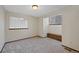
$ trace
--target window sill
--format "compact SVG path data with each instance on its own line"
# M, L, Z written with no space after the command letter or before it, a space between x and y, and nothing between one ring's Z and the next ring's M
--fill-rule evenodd
M61 24L48 24L51 25L63 25Z
M24 30L29 28L9 28L9 30Z

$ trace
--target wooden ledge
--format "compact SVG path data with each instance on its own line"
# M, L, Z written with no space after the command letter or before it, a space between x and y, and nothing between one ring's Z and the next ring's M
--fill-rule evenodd
M47 37L58 40L58 41L62 41L62 36L57 34L53 34L49 33L48 32Z
M9 28L9 30L22 30L27 29L29 28Z

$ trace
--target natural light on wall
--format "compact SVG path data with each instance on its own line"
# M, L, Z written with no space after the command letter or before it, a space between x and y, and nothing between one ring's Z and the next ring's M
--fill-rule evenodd
M27 20L26 20L23 18L15 17L11 16L9 19L9 25L10 23L9 28L10 29L24 29L28 28Z

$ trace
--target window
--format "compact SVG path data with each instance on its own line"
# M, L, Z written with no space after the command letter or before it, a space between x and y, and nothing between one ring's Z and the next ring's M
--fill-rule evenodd
M62 16L60 15L56 15L58 16L50 16L49 24L52 25L62 25Z
M9 29L13 30L18 29L27 29L28 28L27 24L27 20L23 19L25 18L14 17L10 17L9 20Z

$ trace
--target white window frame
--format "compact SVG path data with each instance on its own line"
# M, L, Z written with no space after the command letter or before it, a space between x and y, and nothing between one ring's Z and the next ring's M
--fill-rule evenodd
M20 17L10 16L9 19L9 29L11 30L15 30L24 29L28 29L28 21L26 20L22 17Z
M62 19L62 15L58 15L54 16L50 16L49 20L49 24L52 25L62 25ZM57 19L57 16L60 16L61 18L61 19ZM60 22L57 22L58 21Z

